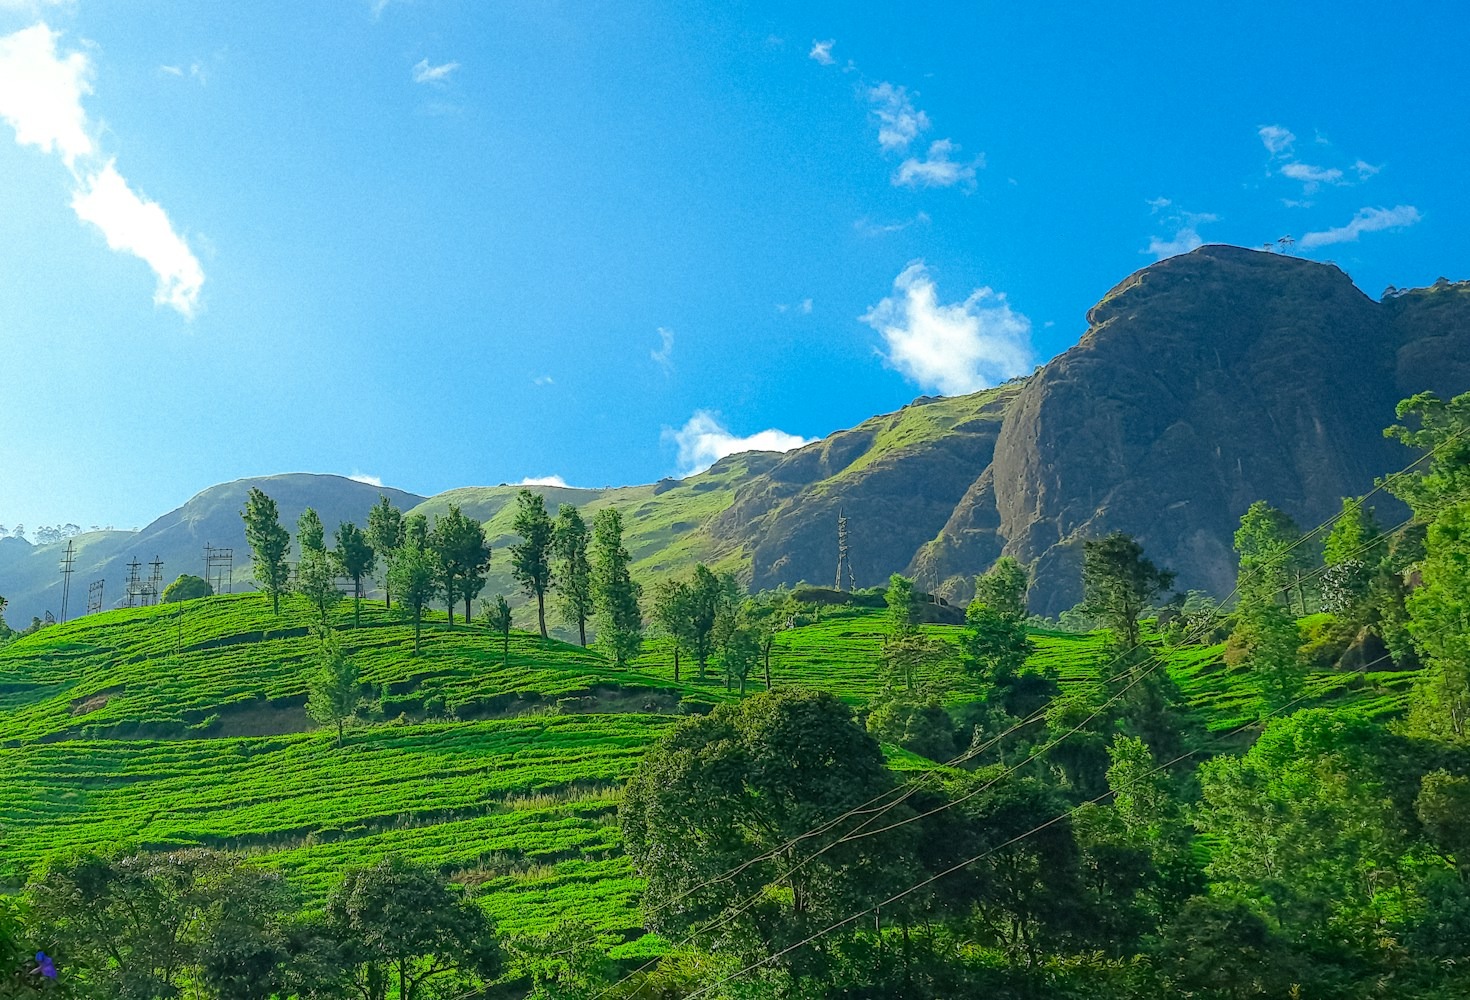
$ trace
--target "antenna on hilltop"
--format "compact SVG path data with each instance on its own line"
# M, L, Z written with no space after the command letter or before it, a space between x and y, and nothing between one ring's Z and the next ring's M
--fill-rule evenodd
M834 588L839 591L844 590L843 583L845 570L848 590L856 590L849 554L849 548L847 518L840 507L838 517L838 558Z
M61 610L61 622L65 623L67 616L69 594L70 576L74 572L73 565L75 557L74 552L74 542L68 538L67 546L61 564L60 572L63 576L63 590Z
M205 560L205 580L212 586L214 594L232 593L232 564L233 552L232 548L217 548L207 543L204 550Z

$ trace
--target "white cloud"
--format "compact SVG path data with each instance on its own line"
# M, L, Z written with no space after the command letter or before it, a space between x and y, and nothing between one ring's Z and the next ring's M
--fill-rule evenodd
M533 384L537 386L546 386L554 384L554 378L548 375L544 375L542 376L536 376L532 378Z
M1144 252L1153 256L1158 260L1188 252L1202 245L1203 241L1198 231L1199 226L1218 221L1218 216L1210 213L1198 213L1176 210L1160 218L1160 222L1174 229L1172 236L1153 236ZM1168 198L1159 198L1147 201L1154 215L1173 204Z
M1280 172L1285 176L1303 183L1305 193L1310 194L1316 190L1319 185L1324 183L1335 184L1342 182L1343 172L1337 168L1323 168L1299 162L1290 162L1280 167Z
M707 469L721 458L747 451L765 451L786 452L814 441L776 429L767 429L745 437L733 435L722 423L716 414L700 409L678 430L664 428L663 439L672 441L677 447L681 478L694 475Z
M70 204L78 218L99 228L111 249L132 254L147 263L157 277L155 304L167 304L188 318L195 314L205 273L185 240L178 235L161 206L139 195L117 171L113 160L101 161L81 99L92 93L90 61L82 51L61 53L56 45L60 36L42 22L0 39L0 115L12 126L19 144L58 154L75 181Z
M672 373L674 366L672 358L672 352L674 345L675 334L670 328L658 327L657 332L661 339L661 347L650 352L650 357L667 375Z
M1269 153L1273 156L1279 155L1290 150L1296 139L1295 135L1285 128L1279 125L1266 125L1258 128L1258 135Z
M799 305L799 311L804 315L810 315L813 310L813 300L810 298L804 298Z
M349 480L381 488L384 484L380 477L355 471L347 477Z
M835 61L831 55L832 49L835 44L835 39L820 40L814 40L809 54L810 58L825 66L833 65Z
M878 138L880 146L884 151L897 151L906 149L914 139L931 125L927 115L914 107L909 95L904 87L883 82L867 90L867 96L879 126Z
M461 66L458 62L449 62L438 65L431 65L427 59L422 59L413 67L412 76L414 82L420 84L432 83L436 84L445 82L449 76Z
M1148 199L1144 202L1150 207L1152 214L1156 214L1172 204L1172 200L1164 197L1159 197L1152 199Z
M894 174L892 180L893 186L924 187L948 187L960 183L971 185L975 182L976 168L984 165L983 155L968 163L958 162L950 159L951 154L958 151L959 147L947 138L931 143L924 161L911 157L905 160Z
M527 477L511 485L522 486L543 486L565 488L570 488L565 480L561 476L554 475L550 476L534 477Z
M166 64L159 66L159 71L164 74L179 78L187 76L197 82L202 86L206 85L208 81L208 74L202 62L195 61L188 66L187 70L181 65Z
M1304 249L1345 242L1356 242L1362 233L1405 227L1418 223L1422 217L1415 206L1398 205L1391 209L1366 207L1359 210L1346 225L1323 231L1306 233L1296 244Z
M1363 160L1359 159L1353 164L1353 168L1357 175L1359 180L1365 180L1375 175L1381 171L1382 166L1370 164Z
M81 102L83 95L91 94L91 66L85 54L76 52L59 55L56 45L59 35L42 22L0 39L0 115L13 127L18 144L59 153L69 169L77 159L93 155L95 148Z
M194 315L204 277L202 267L186 243L174 230L164 210L158 205L135 192L108 161L102 168L85 176L82 186L74 192L71 204L78 217L100 228L110 249L134 254L150 266L158 280L154 298L155 304L167 304L188 318Z
M893 223L876 223L867 218L856 220L853 224L853 228L861 235L872 237L901 231L915 225L928 224L931 220L927 213L920 211L913 218Z
M859 318L881 334L887 346L886 361L895 369L925 389L934 389L945 395L958 395L985 389L1015 375L1025 374L1034 366L1030 340L1031 321L1011 308L1004 295L987 287L974 290L964 301L944 305L938 301L936 286L922 259L910 263L893 282L894 296L885 298Z

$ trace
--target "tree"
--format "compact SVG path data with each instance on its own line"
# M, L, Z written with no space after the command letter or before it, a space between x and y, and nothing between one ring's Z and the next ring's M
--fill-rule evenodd
M1434 519L1442 507L1470 498L1470 392L1446 401L1440 400L1434 393L1424 392L1401 401L1395 410L1399 419L1419 426L1394 425L1385 430L1385 436L1396 439L1408 447L1426 453L1431 459L1426 467L1392 477L1385 484L1391 492L1406 502L1421 521L1428 522Z
M422 612L438 593L439 568L437 559L428 548L428 532L426 519L421 515L410 515L404 522L404 540L392 557L388 575L389 587L400 595L400 602L407 607L414 623L414 654L420 653Z
M893 783L877 741L853 723L851 710L828 692L777 690L716 707L711 714L684 721L650 750L626 787L618 813L625 846L637 872L647 880L645 904L650 929L670 936L692 932L700 945L763 958L888 894L889 887L906 876L903 854L909 843L903 831L842 843L863 818L834 819L888 791ZM702 925L745 901L751 902L708 929ZM790 961L813 960L812 952L799 952ZM884 819L902 816L900 808Z
M317 612L322 626L327 628L331 610L344 599L337 583L337 565L331 554L324 549L308 549L303 552L297 568L296 592L306 599Z
M1029 574L1014 557L1003 556L985 573L977 578L974 602L979 602L1005 620L1020 622L1025 620L1028 612L1026 599L1029 588Z
M676 683L680 681L680 650L691 648L693 643L694 597L692 586L686 581L671 579L655 584L651 616L670 638L673 650L673 676Z
M385 496L380 494L379 502L369 511L367 539L384 570L385 607L391 607L391 588L387 578L393 556L404 541L404 531L403 514Z
M415 1000L422 997L448 995L444 988L460 977L479 984L498 976L502 963L492 924L480 907L449 890L429 868L391 856L373 866L348 870L339 886L329 895L325 910L327 926L341 946L353 989L365 1000Z
M308 552L325 552L325 536L323 524L317 512L311 507L306 507L298 519L298 531L297 535L298 545L301 555L305 556Z
M1418 563L1422 584L1407 599L1408 627L1418 648L1427 656L1429 669L1416 685L1410 701L1410 722L1420 733L1456 744L1470 743L1470 500L1439 507L1427 534L1424 558Z
M252 551L254 576L258 584L272 597L273 613L279 614L279 599L289 585L289 572L286 559L290 544L289 534L279 522L279 514L276 502L258 488L251 487L242 516L244 521L247 541Z
M521 586L526 596L536 598L539 628L543 639L547 637L545 614L545 595L552 585L553 575L553 546L555 527L546 509L544 497L523 488L517 495L517 509L512 529L521 537L521 541L510 546L512 561L512 576Z
M162 603L171 603L211 596L215 593L213 588L208 582L197 576L189 574L182 574L166 587L161 597ZM0 601L0 611L3 611L3 601Z
M376 554L366 535L352 522L345 521L340 523L335 534L336 544L334 555L341 574L353 580L354 592L354 626L360 625L360 602L362 595L362 581L372 573L377 561Z
M1302 614L1306 615L1306 602L1302 576L1311 562L1299 528L1288 515L1260 499L1251 505L1243 516L1233 539L1239 560L1240 588L1246 589L1258 583L1268 587L1271 593L1283 595L1288 601L1292 587L1297 590Z
M1014 558L1003 557L986 573L976 579L976 595L966 610L966 630L961 641L961 662L966 672L983 677L996 684L1008 684L1020 671L1035 648L1029 638L1025 625L1027 611L1025 598L1029 585L1027 573Z
M594 610L590 565L588 551L590 536L588 527L575 506L563 503L559 509L553 535L553 548L556 561L554 571L559 597L558 605L563 621L568 625L575 625L578 630L579 644L586 647L586 624Z
M630 573L630 557L622 541L623 526L621 513L612 507L598 512L594 520L590 557L598 643L616 667L623 668L639 653L642 641L642 624L639 600L641 589Z
M1144 556L1142 546L1130 536L1121 532L1115 532L1100 539L1090 539L1084 542L1083 586L1085 598L1078 608L1100 621L1111 631L1114 643L1130 651L1141 644L1139 620L1152 601L1172 586L1175 573L1160 569Z
M344 652L335 633L323 630L319 636L319 645L315 658L316 667L308 681L308 697L306 708L308 715L319 724L337 727L337 746L342 746L345 722L355 714L361 702L360 677L357 666Z
M895 573L891 575L889 585L884 596L887 608L886 619L888 626L890 639L900 639L913 633L916 629L919 618L919 601L912 580Z
M458 506L450 505L447 513L437 518L430 540L440 576L440 587L448 609L449 622L452 628L454 603L462 596L465 601L465 621L469 621L471 602L483 588L491 554L481 522L464 515Z
M486 606L484 611L486 622L492 630L500 634L502 638L502 666L506 665L508 661L508 648L509 634L512 623L511 609L503 595L497 594L493 603Z
M1299 654L1301 639L1298 628L1289 611L1270 596L1263 585L1246 590L1236 607L1236 625L1231 635L1230 645L1248 663L1252 678L1266 708L1271 712L1281 710L1297 699L1303 688L1306 673Z

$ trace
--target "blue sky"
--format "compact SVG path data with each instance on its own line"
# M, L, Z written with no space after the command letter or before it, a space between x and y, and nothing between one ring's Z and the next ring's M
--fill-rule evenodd
M1076 343L1087 307L1132 270L1203 241L1257 246L1290 233L1296 254L1340 264L1366 292L1467 276L1463 106L1468 82L1452 5L1416 5L1385 19L1380 5L1152 4L1077 5L593 3L361 0L285 5L0 1L0 523L139 526L217 481L292 470L357 474L420 493L555 475L576 486L644 482L694 469L743 442L786 448L930 393L966 392L1028 370Z

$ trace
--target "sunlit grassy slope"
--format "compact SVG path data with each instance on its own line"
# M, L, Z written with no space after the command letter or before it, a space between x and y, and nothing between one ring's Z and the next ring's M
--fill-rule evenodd
M702 681L686 657L680 681L674 682L670 647L656 638L630 670L613 671L593 652L516 631L504 664L499 637L478 624L447 629L441 612L425 628L423 654L412 654L412 630L395 610L365 602L361 628L351 628L350 603L335 613L341 636L382 708L380 722L348 730L347 746L312 726L303 709L312 643L307 610L289 598L275 617L263 595L209 598L179 606L115 611L52 627L0 649L0 883L17 886L59 851L116 847L166 848L200 844L254 852L289 875L309 900L320 901L343 868L396 852L437 865L445 875L485 888L484 901L507 931L539 931L562 919L583 919L631 954L639 949L638 881L620 852L615 813L618 789L652 741L692 707L737 697L712 673ZM878 693L882 621L877 613L840 609L778 638L772 664L773 683L826 689L857 705ZM1167 652L1170 671L1205 724L1214 730L1240 725L1256 713L1248 676L1222 667L1219 648L1190 647ZM1101 636L1039 632L1034 664L1054 669L1065 684L1086 680L1107 664ZM1322 674L1310 683L1323 698L1352 699L1372 712L1398 711L1408 686L1405 674ZM944 673L949 704L960 705L977 695L974 683L952 668ZM895 749L890 757L897 768L923 767L922 761ZM959 629L926 625L931 636L954 643Z

